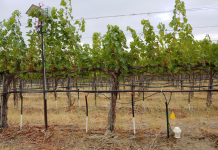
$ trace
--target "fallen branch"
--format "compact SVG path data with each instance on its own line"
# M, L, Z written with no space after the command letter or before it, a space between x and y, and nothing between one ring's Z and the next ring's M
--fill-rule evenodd
M151 148L153 145L155 141L160 134L161 130L158 135L157 133L157 135L150 147L149 150L151 150Z
M46 137L46 133L48 132L45 132L43 143L43 145Z

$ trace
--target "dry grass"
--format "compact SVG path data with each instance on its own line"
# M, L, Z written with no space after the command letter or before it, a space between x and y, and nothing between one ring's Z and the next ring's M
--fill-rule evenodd
M19 128L20 120L20 99L18 108L14 108L13 104L12 95L9 101L8 121L11 128L1 130L0 138L0 149L87 149L131 149L135 150L142 149L185 149L212 149L216 149L218 146L217 136L218 138L218 126L217 119L218 107L217 92L213 96L213 106L206 108L206 93L195 93L191 101L191 112L188 108L188 93L173 93L169 108L169 116L173 110L177 119L169 119L171 127L179 126L182 130L182 139L175 139L171 134L170 138L166 138L166 122L165 99L162 93L156 93L145 93L145 97L151 95L151 97L146 98L143 105L142 97L135 93L135 109L136 131L136 135L133 135L131 99L131 93L122 93L117 102L116 111L117 115L116 122L116 131L106 136L105 131L107 128L107 121L110 104L110 94L99 94L97 98L97 106L95 106L94 94L80 93L80 105L77 97L77 93L71 93L72 102L76 101L73 106L69 107L66 93L58 93L58 110L56 107L54 96L52 93L48 94L48 122L49 128L45 133L44 126L43 94L23 94L24 98L23 121L23 127L21 132ZM89 130L87 134L85 132L85 94L88 95L89 115ZM165 93L167 100L170 98L170 93ZM175 90L175 88L163 88L163 90ZM152 89L157 90L157 88Z
M218 93L213 93L213 106L209 108L206 107L206 93L195 93L193 98L191 100L191 111L188 111L188 93L173 93L169 107L169 116L173 110L176 116L176 120L169 119L172 127L177 126L185 127L187 124L191 125L195 124L196 126L205 122L216 126L216 120L218 120L217 111L218 113L218 101L216 98ZM66 93L58 93L57 99L58 109L56 109L56 105L53 93L49 93L47 102L48 110L48 125L72 125L76 129L85 129L85 95L86 93L80 93L80 107L79 105L79 101L77 97L77 93L71 93L71 99L73 103L75 99L75 102L73 106L69 107ZM144 104L143 106L142 95L139 98L137 92L135 95L135 112L136 128L138 132L146 129L150 129L155 131L163 129L166 129L165 99L162 93L158 93L148 98L145 98ZM110 94L98 94L97 101L97 106L95 106L94 94L88 94L89 116L89 130L107 129L107 121L110 104ZM43 94L27 94L23 94L24 98L23 111L23 124L27 124L31 126L44 126ZM120 100L118 99L117 107L116 130L132 130L132 120L131 97L131 93L121 93ZM9 103L8 121L10 125L19 127L20 121L20 99L18 108L14 108L12 98L10 98ZM216 132L217 128L207 128L212 132ZM167 100L170 98L170 93L165 93ZM163 88L163 90L175 90L175 88ZM154 94L150 92L145 94L145 97ZM200 132L200 127L199 127L196 132ZM151 88L151 90L157 90L157 88ZM121 103L129 103L127 104L119 104Z

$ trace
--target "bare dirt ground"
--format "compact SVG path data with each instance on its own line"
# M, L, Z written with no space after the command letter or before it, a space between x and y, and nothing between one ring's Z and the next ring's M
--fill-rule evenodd
M169 117L173 111L177 119L169 119L171 129L177 126L181 128L182 132L180 139L175 139L173 133L170 134L170 138L166 138L166 122L165 99L162 93L145 93L145 102L142 101L142 93L139 97L135 92L135 107L136 135L133 134L132 112L131 103L131 93L122 93L118 99L116 111L117 115L116 120L116 130L111 133L108 129L107 119L110 106L110 94L98 94L97 101L97 106L95 106L94 94L80 93L80 101L78 100L77 93L71 93L73 106L68 107L68 101L65 93L58 93L57 109L53 94L48 94L48 123L49 127L47 131L44 129L43 104L42 94L23 94L24 98L23 113L23 125L20 131L20 99L18 107L14 107L12 96L9 101L8 120L10 127L0 131L0 149L118 149L157 149L166 150L170 149L201 150L211 150L218 149L218 93L213 93L213 105L207 109L206 104L206 93L195 93L190 103L190 112L188 106L188 93L173 93L171 101L169 105ZM86 125L85 106L84 94L88 95L89 115L88 134L85 130ZM168 101L170 97L170 93L165 93Z
M4 130L1 136L1 149L118 149L116 150L123 149L152 149L169 150L167 149L175 150L179 150L184 149L189 150L213 150L218 149L218 135L210 133L194 134L190 131L183 131L180 139L176 139L170 134L170 138L166 138L166 132L161 132L156 133L150 130L138 131L136 135L133 135L132 130L128 131L116 131L111 133L110 131L105 131L105 129L98 129L97 131L93 130L85 134L85 130L73 129L73 126L50 126L49 129L45 133L44 127L32 126L25 125L21 131L16 128L11 128Z

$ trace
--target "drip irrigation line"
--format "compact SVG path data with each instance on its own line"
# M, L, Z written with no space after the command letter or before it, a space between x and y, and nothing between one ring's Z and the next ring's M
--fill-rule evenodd
M202 86L197 86L193 85L195 86L191 85L174 85L160 86L148 86L138 85L134 85L134 87L138 87L151 88L155 88L170 87L188 87L197 88L210 87L214 87L218 86L218 85L214 85ZM76 88L81 87L98 87L98 89L101 87L109 87L107 86L71 86L67 87L57 87L60 88L74 88L78 87ZM133 87L132 86L131 84L127 84L123 85L119 85L120 87L123 86L127 86L127 87L129 86ZM41 88L31 88L34 89L43 89ZM18 88L14 89L11 90L17 90ZM53 88L51 85L49 88Z
M144 81L144 84L163 84L176 83L182 83L180 82L172 82L158 83L151 83L153 82L149 83L150 82L146 83ZM199 82L181 82L184 83L203 83L201 82L197 81ZM134 82L137 83L142 83L140 82ZM212 82L214 83L218 83L218 82ZM202 81L202 80L201 79L201 81ZM122 84L121 83L121 85L122 85Z
M135 85L135 87L140 87L151 88L155 88L168 87L179 87L177 86L182 87L193 87L194 88L205 87L218 86L218 85L212 85L204 86L200 86L186 85L175 85L161 86L147 86Z
M140 86L139 87L147 89L152 88L159 88L174 87L183 87L196 88L194 89L199 88L203 88L204 89L208 87L217 87L217 85L215 86L154 86L156 87L152 86ZM32 91L39 91L44 89L41 88L32 88L31 92ZM22 90L29 91L29 89L28 89L24 89ZM9 91L14 90L18 90L16 89L12 89ZM98 86L98 90L95 91L99 91L99 87ZM70 90L66 90L66 93L68 91ZM134 87L138 87L139 86L134 86ZM61 91L65 92L64 90ZM128 87L127 85L126 87ZM59 86L58 88L60 88ZM49 89L48 91L50 91Z
M75 90L56 90L56 92L75 92L79 93L77 92L90 93L111 93L126 92L207 92L209 91L214 92L216 91L217 93L218 89L208 89L206 90L173 90L175 91L169 90L164 90L166 91L162 90L163 91L159 90L143 90L145 91L139 90L128 90L122 91L124 90L110 91L94 91L82 90L84 91L80 90L81 91ZM47 93L51 92L55 92L55 90L44 90L46 91L40 90L36 90L38 91L13 91L3 92L3 96L4 94L19 93L41 93L45 92Z

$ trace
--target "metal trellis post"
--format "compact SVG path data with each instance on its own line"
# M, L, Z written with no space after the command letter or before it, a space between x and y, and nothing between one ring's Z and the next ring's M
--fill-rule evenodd
M5 76L5 72L3 72L3 76L2 85L2 93L1 106L1 128L3 128L3 101L4 97L3 99L4 88Z

